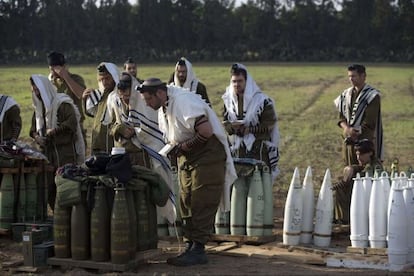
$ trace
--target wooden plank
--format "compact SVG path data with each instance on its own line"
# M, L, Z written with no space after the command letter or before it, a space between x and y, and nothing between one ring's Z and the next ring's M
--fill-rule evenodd
M388 258L378 256L372 257L359 257L359 259L357 255L350 255L342 254L338 256L331 256L326 258L326 263L328 267L336 267L355 268L353 269L360 268L376 269L383 270L389 270Z
M28 266L22 266L12 269L17 272L21 272L34 273L38 272L39 268L38 267Z
M50 265L55 266L59 266L76 267L94 269L98 270L115 271L127 271L136 268L138 265L143 264L150 258L160 255L161 251L160 249L150 249L152 250L141 251L137 252L135 260L132 260L126 264L114 264L110 262L97 262L90 260L74 260L70 258L59 258L53 257L48 259L47 262Z
M385 248L378 248L360 247L354 247L348 246L346 250L347 253L361 254L366 255L379 255L383 256L387 255L387 249Z
M21 168L15 168L17 167L9 168L3 167L1 168L0 169L0 173L5 174L17 174L21 171L18 170Z
M229 250L239 247L240 246L236 243L234 242L223 242L216 246L208 246L207 248L207 252L210 253L214 253L212 254L218 253Z
M23 260L11 260L9 261L3 261L1 264L2 268L6 268L15 267L20 265L23 264Z
M12 234L10 229L2 228L0 228L0 235L2 235L6 236L11 237L11 233Z
M271 242L275 240L276 239L276 235L266 236L255 236L239 235L219 234L214 234L211 236L211 240L216 241L228 241L240 243L253 244L261 244Z

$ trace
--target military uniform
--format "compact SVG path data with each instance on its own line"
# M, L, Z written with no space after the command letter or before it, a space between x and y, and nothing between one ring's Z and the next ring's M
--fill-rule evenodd
M373 157L370 163L366 164L365 166L355 165L350 166L353 168L353 174L345 178L347 178L339 187L335 188L334 195L334 213L335 221L344 224L349 224L350 216L350 206L352 193L353 183L353 179L357 173L360 173L361 177L368 175L373 178L375 171L382 171L383 169L381 162L375 157Z
M237 152L237 157L242 158L252 158L258 160L263 160L270 168L270 163L268 153L266 147L262 146L262 142L271 140L271 135L268 130L272 128L277 121L275 112L273 107L273 103L265 99L264 108L260 116L259 123L257 126L252 126L249 128L249 132L255 135L255 140L251 149L252 150L247 150L246 146L242 144ZM234 129L232 127L227 116L226 107L224 107L224 126L226 130L229 135L235 135ZM239 110L238 114L243 114L243 97L239 97L238 106ZM243 115L238 118L240 120L244 120Z
M382 143L382 141L376 141L383 138L378 136L377 131L378 120L380 112L380 96L376 95L371 102L367 105L365 110L362 115L361 128L360 134L358 138L359 140L363 139L367 139L374 142L375 148L378 148L378 143ZM358 164L353 143L343 143L342 148L342 155L345 166L349 165ZM354 107L358 97L361 92L358 93L354 88L350 93L352 93L350 106ZM349 124L350 123L343 113L339 112L339 117L338 126L341 122L345 121ZM381 153L376 149L377 157L381 159ZM346 138L343 133L342 135L342 140L343 142ZM362 91L367 88L371 88L367 85ZM350 109L349 112L353 112Z
M105 152L109 153L114 145L113 137L110 133L110 126L106 125L101 122L102 118L106 115L104 113L108 112L107 107L107 101L108 97L111 92L104 92L101 99L97 106L96 114L94 116L90 115L90 116L95 118L94 119L92 130L92 139L91 146L92 154L99 152Z
M75 105L78 109L80 113L81 118L80 119L80 124L85 143L86 146L86 131L83 125L83 123L85 119L85 117L83 109L82 99L77 97L70 89L64 81L58 81L54 79L52 82L55 86L57 90L58 93L64 93L68 95L73 101ZM78 84L85 89L86 87L84 79L80 76L76 74L69 73L70 77Z
M78 124L74 108L74 106L68 103L63 103L58 107L57 116L57 123L58 127L55 134L51 136L48 136L45 146L40 148L47 158L52 166L53 165L55 169L69 163L76 163L75 141L75 137ZM47 174L48 190L48 202L51 208L54 208L56 193L56 186L54 182L54 172ZM36 123L35 114L33 114L32 123L30 130L30 136L34 138L38 134L36 130ZM41 132L46 133L46 128Z

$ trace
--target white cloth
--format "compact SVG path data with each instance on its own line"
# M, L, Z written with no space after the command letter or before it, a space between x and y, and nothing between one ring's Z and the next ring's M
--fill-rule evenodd
M97 107L103 96L104 90L103 82L99 81L98 84L98 90L94 90L86 99L86 113L90 114L94 117L97 111ZM117 85L119 82L120 73L119 70L115 64L107 62L100 63L103 64L111 75L115 83L114 90L109 93L117 92ZM113 110L106 108L101 117L100 120L102 124L107 125L113 121L111 115ZM109 96L107 101L111 100Z
M366 84L361 91L358 96L353 106L351 106L352 94L354 87L351 87L343 91L334 101L334 103L338 111L345 117L348 124L352 127L361 129L361 134L363 130L362 130L361 126L365 111L367 107L377 95L381 95L379 91L367 84ZM376 153L379 159L382 160L384 159L383 133L382 122L381 114L379 112L377 119L377 124L375 127L375 136L376 142L374 143L376 147Z
M140 83L132 76L131 89L128 110L122 102L118 95L117 91L112 92L109 96L107 104L109 109L113 111L116 123L123 123L135 128L135 136L133 136L131 140L133 144L139 148L142 148L149 154L153 170L159 174L165 181L168 185L171 191L174 191L172 174L169 159L162 156L157 152L165 146L164 137L158 126L158 112L155 110L147 106L142 96L135 88ZM175 198L173 198L168 200L166 205L162 207L156 207L162 217L166 217L171 224L176 220Z
M0 94L0 103L3 102L5 102L1 105L0 106L0 122L2 122L4 118L6 112L12 107L16 105L19 106L15 100L12 97L5 95Z
M243 120L246 127L259 125L259 118L264 108L264 104L266 100L272 104L274 110L275 109L272 99L263 93L248 72L246 67L242 64L237 64L239 68L245 69L247 74L246 85L243 96L243 114L242 114L238 114L238 98L230 80L230 83L222 97L228 115L228 119L231 123L235 121L242 115L243 115ZM272 179L273 181L280 172L277 166L279 158L279 144L280 136L277 122L272 126L271 140L264 143L269 153L269 158L271 165ZM238 150L243 143L247 150L251 150L252 146L256 139L255 134L250 133L241 137L232 134L229 138L231 145L231 151L234 152Z
M85 146L80 124L80 114L76 105L74 105L73 101L68 95L61 93L57 93L55 88L46 76L40 75L32 75L31 77L36 86L39 89L41 100L32 92L32 103L35 110L36 130L38 132L44 128L49 129L57 128L57 113L59 106L63 103L68 103L73 107L77 120L75 144L76 158L76 162L81 165L85 160ZM45 109L45 112L43 116L43 105Z
M158 111L158 117L160 129L164 134L168 142L172 144L183 142L193 137L195 133L194 128L196 118L205 115L212 126L214 134L223 145L226 153L226 166L225 181L221 200L220 209L224 211L230 210L230 187L237 178L225 131L221 123L216 114L200 96L194 93L188 93L188 91L182 88L174 86L167 86L168 104L165 115L161 107Z
M186 58L182 57L181 59L185 61L186 66L187 70L187 74L186 79L182 87L180 84L180 82L177 75L178 61L175 67L174 79L174 83L170 83L173 85L178 86L189 89L191 91L196 92L199 80L197 79L192 67L192 65Z

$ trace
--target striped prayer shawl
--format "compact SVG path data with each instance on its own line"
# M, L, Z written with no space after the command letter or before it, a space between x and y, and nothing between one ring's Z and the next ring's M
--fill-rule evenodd
M360 127L367 107L377 95L381 95L379 91L367 84L366 84L359 94L354 104L351 107L351 102L353 87L348 88L335 99L334 103L338 110L346 119L349 126L354 127ZM383 160L383 131L381 115L379 110L376 121L375 132L376 142L374 143L376 146L376 154L380 160Z

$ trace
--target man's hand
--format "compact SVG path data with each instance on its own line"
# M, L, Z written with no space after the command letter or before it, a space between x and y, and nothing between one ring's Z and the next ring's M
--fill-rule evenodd
M82 96L83 99L85 99L95 90L92 88L88 88L84 90Z
M133 127L125 127L123 131L122 132L122 136L127 139L129 139L135 135L135 131Z
M242 137L248 134L249 132L249 128L241 124L235 124L237 125L232 125L232 129L233 128L236 135L240 137Z
M65 80L69 75L68 71L67 70L64 66L54 65L56 66L51 66L51 69L56 75Z
M359 128L349 127L351 126L346 126L344 129L344 136L350 139L354 142L356 142L357 141L360 134L360 132Z

